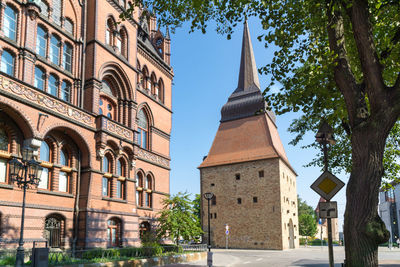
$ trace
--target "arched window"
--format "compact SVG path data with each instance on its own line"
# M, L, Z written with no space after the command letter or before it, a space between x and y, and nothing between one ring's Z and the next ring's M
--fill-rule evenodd
M151 76L150 80L151 86L151 95L153 96L157 94L155 93L159 93L156 90L157 82L156 77L154 73L152 73Z
M44 162L50 162L51 160L51 151L49 146L46 141L42 141L41 143L40 152L40 160ZM49 189L49 183L50 173L50 169L46 167L43 167L42 176L41 174L40 181L38 187L38 188L45 189Z
M108 154L104 156L103 159L102 165L102 169L104 173L111 173L112 166L111 165L112 161L109 154Z
M1 58L1 71L11 76L14 76L14 56L10 53L8 51L4 50L2 53Z
M121 44L119 48L122 55L126 58L127 58L128 43L127 45L128 39L127 33L125 29L126 28L122 28L119 33L119 37L121 42Z
M67 102L71 102L71 84L69 82L63 81L62 83L61 92L61 96L62 100L63 100Z
M144 188L146 193L145 194L145 206L151 208L152 206L152 178L149 174L148 176L147 174L146 181Z
M73 22L69 19L67 18L64 23L64 27L67 32L71 34L73 34Z
M164 84L161 78L158 83L158 98L161 103L164 103Z
M70 175L68 172L64 171L60 171L59 174L59 191L62 192L69 192L70 176ZM70 160L68 152L66 150L62 149L60 152L60 165L63 167L69 167L70 165Z
M4 128L0 128L0 150L3 151L9 152L9 137L5 129ZM7 159L1 158L0 159L0 183L6 183L7 181Z
M137 139L139 146L143 148L148 149L148 121L147 116L142 108L138 113L138 130Z
M62 0L52 0L52 6L53 10L52 14L52 18L55 23L60 26L61 25L61 21L62 5Z
M39 26L37 28L36 48L36 53L41 56L44 57L46 57L47 45L47 39L48 37L47 32L43 27Z
M121 244L121 233L122 235L121 226L121 222L120 220L116 218L113 218L107 221L107 230L108 246L111 247L119 247Z
M57 65L59 65L60 61L60 51L61 43L60 39L53 35L51 38L50 43L50 58L51 62Z
M35 75L34 86L39 89L43 91L44 90L45 82L45 73L41 68L37 67L35 67Z
M47 18L48 17L48 13L49 9L48 4L42 0L39 2L39 6L41 9L41 13L43 16Z
M139 228L140 238L143 239L143 238L146 234L150 232L151 227L149 222L145 221L145 222L140 223Z
M67 43L64 44L63 53L63 66L65 70L71 72L72 70L72 57L73 49L71 45Z
M142 87L143 89L147 89L149 88L148 85L148 81L149 77L148 79L149 74L147 69L146 66L144 66L142 72L142 78L141 83L142 81Z
M116 197L122 199L124 199L125 193L125 181L120 180L118 179L116 183ZM123 159L122 158L117 161L117 167L116 171L118 176L120 177L124 177L125 175L125 163Z
M137 71L138 69L137 78L137 85L140 85L141 84L142 76L140 65L139 61L137 61Z
M62 241L64 240L65 232L65 222L61 216L60 216L53 215L46 218L45 223L44 237L48 242L48 246L52 248L59 248L63 246L63 245Z
M17 21L17 13L11 6L7 5L4 11L3 31L5 36L12 40L16 41Z
M136 200L136 203L138 207L143 206L143 174L140 172L138 172L136 176L137 182Z
M125 176L125 162L121 159L120 158L117 162L117 175L120 176Z
M114 37L115 25L114 21L110 18L107 20L106 31L106 44L113 46L114 44Z
M55 75L51 74L48 81L48 93L49 93L54 96L58 96L58 89L59 81L57 77Z

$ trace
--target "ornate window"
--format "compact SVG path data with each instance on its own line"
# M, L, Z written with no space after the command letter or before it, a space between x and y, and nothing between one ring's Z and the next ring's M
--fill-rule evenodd
M69 192L70 176L70 175L68 172L64 171L60 171L59 174L59 191L62 192ZM60 165L63 167L69 167L70 165L70 161L69 154L63 148L60 152Z
M72 56L73 50L71 45L66 43L64 44L63 53L63 66L65 70L71 72L72 70Z
M106 80L102 80L102 92L108 95L107 97L105 96L100 96L99 103L99 114L102 114L106 116L111 119L116 120L116 106L114 103L110 98L115 97L111 86Z
M122 28L119 33L119 39L121 43L119 49L122 55L126 58L127 58L128 43L127 45L128 39L127 33L125 29L126 28ZM118 47L118 44L117 45Z
M124 181L117 180L116 183L116 198L123 199L124 199L125 183Z
M5 36L12 40L16 41L17 21L17 13L11 6L7 5L4 11L3 31Z
M49 8L47 2L46 4L43 0L39 2L39 6L41 9L41 14L47 18L48 18L48 14Z
M62 4L62 0L52 0L52 6L53 10L52 14L52 18L55 23L60 26L61 24L61 20Z
M69 19L67 18L64 23L64 27L67 32L71 34L73 34L73 22Z
M140 64L138 60L137 62L137 71L138 69L137 78L137 85L140 85L141 83L142 78L142 74L140 68Z
M151 228L150 223L146 221L141 223L140 222L139 228L140 238L143 239L143 238L146 234L150 232Z
M145 195L145 206L151 208L152 206L152 178L149 174L146 178L146 182L144 187Z
M9 150L9 137L5 129L4 128L0 128L0 150L8 152ZM6 183L7 181L7 159L0 158L0 183Z
M114 21L110 18L107 20L106 31L106 44L113 46L114 44L114 37L115 25Z
M67 102L71 102L71 84L69 82L65 81L62 82L61 92L61 96L62 100L63 100Z
M55 75L51 74L48 81L48 93L50 93L52 95L57 97L58 95L58 89L59 81L57 77Z
M156 89L157 85L157 82L156 77L154 73L152 73L151 76L150 80L151 86L151 95L154 96L158 93Z
M61 43L60 39L53 35L51 38L50 43L50 58L51 62L57 65L59 65L60 61L60 53Z
M136 202L137 206L143 206L143 174L140 172L138 172L136 176L137 182L137 188L138 186L136 193Z
M144 66L142 72L142 78L141 83L142 81L142 88L145 89L149 89L148 84L149 77L148 79L149 74L147 69L146 66Z
M5 50L4 50L1 55L1 71L11 76L14 76L14 56L9 52Z
M47 40L48 36L47 32L43 27L39 26L37 28L36 48L36 53L41 56L44 57L46 57L47 45Z
M107 177L103 177L102 180L102 195L105 196L110 197L111 195L111 180L108 178ZM102 171L105 173L111 173L112 167L112 160L110 155L108 154L103 157L102 166Z
M148 149L148 119L143 109L141 109L138 113L138 132L137 137L138 145L143 148Z
M39 89L42 90L44 90L45 82L45 73L41 68L37 67L35 67L35 75L34 86Z
M65 231L64 230L65 222L58 216L52 216L47 218L46 217L45 224L44 236L46 240L47 239L49 247L56 248L62 247L62 241L64 238Z
M164 103L164 84L162 79L160 77L158 84L158 98L161 103Z
M44 162L51 162L51 151L49 146L46 141L42 141L41 143L40 152L40 160ZM46 167L43 167L42 176L41 174L40 181L38 187L38 188L43 189L49 189L50 171L50 169Z
M121 244L120 239L121 241L121 232L122 234L121 227L121 222L120 220L116 218L113 218L107 221L107 230L108 246L111 247L119 247Z

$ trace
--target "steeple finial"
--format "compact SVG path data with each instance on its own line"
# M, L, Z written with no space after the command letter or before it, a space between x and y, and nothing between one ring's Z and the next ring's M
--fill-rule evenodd
M240 69L238 82L238 86L235 92L246 91L254 89L260 89L260 86L258 77L258 73L254 56L252 44L249 30L247 20L245 20L244 25L241 56Z
M170 40L170 34L168 24L166 27L166 32L165 39Z

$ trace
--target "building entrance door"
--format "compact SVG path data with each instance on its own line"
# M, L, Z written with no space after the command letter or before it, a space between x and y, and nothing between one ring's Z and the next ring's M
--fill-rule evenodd
M51 247L56 248L60 247L61 243L61 221L53 217L51 217L46 219L45 224L45 236L48 241L48 246Z
M293 224L292 219L290 219L289 224L289 247L290 249L294 249L295 248L294 239L294 228Z

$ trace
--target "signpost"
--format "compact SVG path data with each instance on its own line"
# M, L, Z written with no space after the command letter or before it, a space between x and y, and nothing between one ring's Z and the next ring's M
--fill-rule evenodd
M333 256L332 235L332 231L331 218L337 218L337 202L330 202L330 199L345 185L342 181L328 171L327 170L311 185L311 189L317 192L320 196L324 198L327 202L319 202L319 219L327 219L328 227L328 242L329 254L330 266L333 267L334 265ZM322 224L321 226L321 244L322 242Z
M226 241L226 249L228 249L228 245L229 233L229 226L227 223L225 226Z

